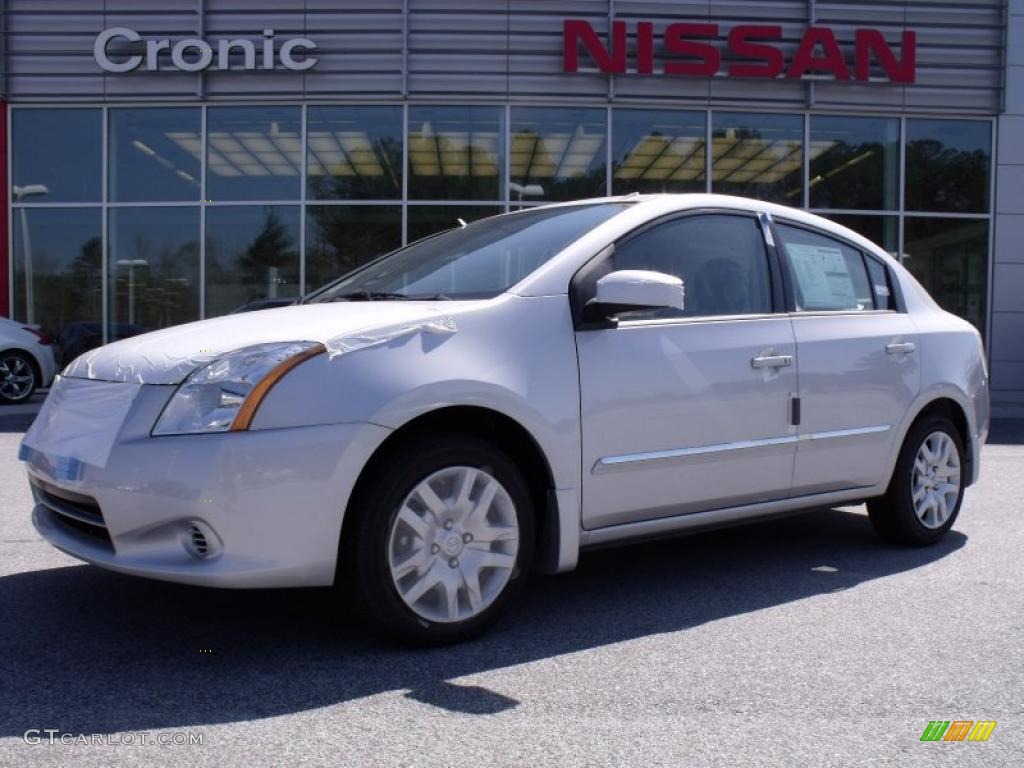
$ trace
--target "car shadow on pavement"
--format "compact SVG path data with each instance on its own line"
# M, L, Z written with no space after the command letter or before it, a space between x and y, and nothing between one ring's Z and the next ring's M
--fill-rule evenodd
M864 513L833 509L739 528L586 553L577 571L559 576L534 576L508 616L486 636L468 644L432 650L411 650L391 645L366 631L332 590L221 591L159 583L122 576L84 565L15 574L0 579L0 736L20 736L29 728L57 728L70 733L108 733L245 721L308 710L392 690L436 707L468 714L491 714L516 707L519 701L470 683L457 683L459 677L654 634L683 631L720 619L854 587L860 583L922 567L963 547L968 538L955 530L936 546L924 548L889 547L876 538Z

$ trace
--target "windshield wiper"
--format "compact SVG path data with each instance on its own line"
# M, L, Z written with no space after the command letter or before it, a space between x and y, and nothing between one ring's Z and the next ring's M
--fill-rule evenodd
M355 291L332 296L324 300L325 302L346 301L368 301L391 300L410 300L411 297L406 294L394 292L366 291Z

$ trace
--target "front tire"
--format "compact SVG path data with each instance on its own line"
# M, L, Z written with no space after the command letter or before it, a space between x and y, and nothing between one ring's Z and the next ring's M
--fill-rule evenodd
M914 545L934 544L943 538L955 522L962 504L965 484L963 443L957 430L949 418L940 414L931 414L917 421L910 430L901 449L892 479L885 495L868 502L868 512L875 529L884 539L896 543Z
M34 362L27 353L16 350L10 350L0 353L0 404L12 404L26 402L31 396L39 385L38 377Z
M342 550L368 612L387 632L403 642L418 645L439 645L462 641L479 634L497 620L524 581L533 556L534 510L527 482L514 462L493 444L472 436L447 433L409 441L378 463L354 500L352 525L346 525Z

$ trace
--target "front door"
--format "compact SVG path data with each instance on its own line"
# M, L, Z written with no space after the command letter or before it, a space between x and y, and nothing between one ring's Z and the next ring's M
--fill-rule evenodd
M790 318L780 309L761 226L755 217L736 213L704 212L680 216L648 227L618 243L599 273L622 269L648 269L682 277L686 290L686 309L623 313L614 325L577 331L580 375L583 464L583 525L588 529L783 498L790 493L796 438L791 422L791 398L796 394L796 348Z

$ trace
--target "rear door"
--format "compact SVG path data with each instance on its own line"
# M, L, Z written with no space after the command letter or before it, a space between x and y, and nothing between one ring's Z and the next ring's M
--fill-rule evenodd
M793 484L793 495L804 495L873 485L883 480L897 428L920 389L920 375L916 329L900 305L893 279L884 263L850 243L805 226L777 221L775 226L781 256L789 278L793 327L797 344L800 408L799 438Z
M729 212L699 212L656 223L616 244L613 250L581 270L574 285L575 304L582 305L592 294L597 277L619 269L646 269L679 276L685 281L686 309L622 313L611 325L579 328L576 336L580 371L583 465L583 525L587 529L783 498L789 495L797 437L790 421L790 398L796 391L795 345L790 319L784 310L778 267L765 242L762 226L755 216Z

